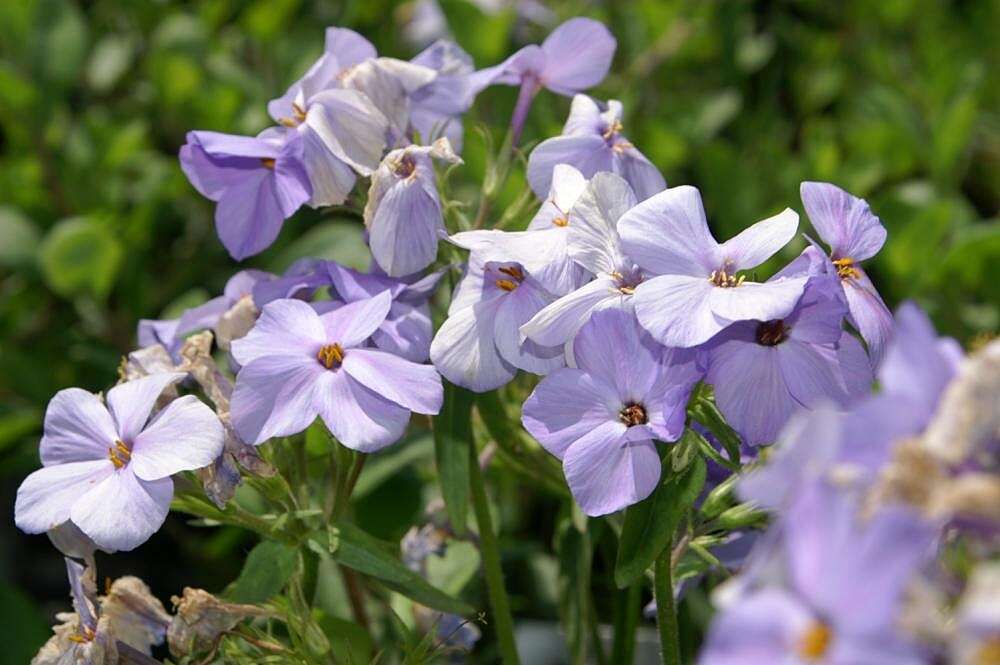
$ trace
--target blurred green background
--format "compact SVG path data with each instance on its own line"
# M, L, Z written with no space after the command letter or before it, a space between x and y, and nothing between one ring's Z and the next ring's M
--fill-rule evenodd
M592 94L621 99L626 109L625 134L661 169L670 184L695 183L701 190L717 236L724 238L787 205L801 211L797 184L804 179L832 181L867 199L889 229L889 241L868 269L890 306L912 297L928 309L940 329L967 344L995 332L998 322L1000 247L1000 89L997 38L1000 3L989 0L786 1L564 1L539 4L446 0L440 3L457 39L480 67L494 64L523 43L540 41L554 24L576 14L604 20L620 42L612 74ZM350 26L370 38L383 55L411 58L422 46L407 38L415 4L374 0L315 2L296 0L122 1L19 0L0 3L0 499L10 517L17 485L38 464L37 445L45 404L55 391L72 385L100 391L114 382L120 357L132 348L138 318L168 316L217 293L236 266L215 238L211 206L188 185L177 165L176 152L191 128L254 134L269 124L264 103L279 94L321 53L326 25ZM68 608L62 560L44 537L20 534L7 517L0 542L0 662L24 663L48 635L52 611ZM235 577L252 540L237 532L196 530L172 516L163 532L135 553L101 558L101 575L139 574L165 602L186 584L217 590ZM551 563L551 503L520 491L511 479L499 478L517 614L542 619L555 617L550 587L532 578ZM359 219L335 212L304 210L288 222L276 246L245 264L275 271L308 254L366 266ZM422 456L365 499L382 535L399 538L431 495L432 455L426 445ZM466 121L466 166L455 175L457 196L473 203L487 154L475 126L484 122L499 137L509 117L516 90L496 87L482 94ZM559 132L570 101L546 92L538 97L524 136L528 143ZM504 194L512 202L524 180L517 173Z

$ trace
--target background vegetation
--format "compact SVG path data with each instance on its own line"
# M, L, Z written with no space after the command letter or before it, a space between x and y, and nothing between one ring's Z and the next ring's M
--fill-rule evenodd
M189 129L254 134L268 124L265 106L320 54L326 25L350 26L369 37L382 54L409 59L420 49L403 37L413 6L384 0L309 2L298 0L121 1L20 0L0 4L0 503L11 517L16 486L38 464L37 446L45 404L55 391L73 385L99 391L114 382L120 357L134 347L136 320L165 316L215 295L237 267L214 236L211 205L187 185L175 156ZM797 186L802 179L831 180L868 199L889 230L889 242L868 270L891 307L911 297L928 309L940 329L969 345L998 326L1000 243L1000 90L996 28L1000 23L1000 4L994 0L774 1L651 0L592 2L576 0L547 3L555 21L580 13L605 21L620 41L612 74L593 94L622 100L626 110L625 134L661 169L669 183L701 187L715 235L724 238L788 204L801 211ZM21 535L8 517L0 536L0 662L25 663L47 636L52 612L68 607L62 559L43 537ZM218 591L235 578L254 539L236 530L196 530L174 515L163 530L136 552L101 558L101 575L138 574L165 603L186 584ZM550 621L557 616L553 545L556 500L528 492L500 470L494 480L516 616ZM399 539L434 495L432 447L417 440L402 450L358 502L359 523L382 537ZM276 246L243 265L279 271L302 255L329 257L364 267L360 220L345 213L304 211L287 224ZM463 0L442 2L457 39L481 67L495 63L522 43L539 41L548 30L510 8L488 12ZM458 197L477 190L488 153L476 125L485 124L498 136L510 115L516 89L495 87L482 94L466 121L466 166L454 176ZM536 102L524 136L530 142L559 132L570 101L544 92ZM693 592L683 607L683 621L701 623L709 609L705 598ZM506 200L511 203L524 185L519 173L507 184ZM595 558L597 590L608 566Z

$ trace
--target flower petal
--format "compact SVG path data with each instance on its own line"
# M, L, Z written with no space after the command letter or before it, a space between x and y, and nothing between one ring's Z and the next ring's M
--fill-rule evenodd
M436 191L431 194L418 177L397 182L389 187L379 202L368 226L371 251L378 264L390 276L405 276L422 270L435 260L437 253L439 232L444 230L440 203Z
M352 378L346 371L325 372L316 385L314 406L329 430L340 443L351 449L367 453L379 450L395 442L403 435L411 413L406 409L370 390Z
M871 281L861 268L855 267L858 274L858 278L850 278L841 282L843 286L850 314L851 321L867 344L872 366L878 368L893 333L893 320L890 312Z
M882 248L887 234L878 217L872 213L867 202L829 183L815 182L803 182L800 186L800 194L809 219L819 235L831 248L836 258L848 257L856 261L861 261L872 257Z
M625 443L622 437L626 429L624 423L611 421L598 426L575 442L567 449L563 462L564 472L574 498L586 514L595 517L615 512L645 499L653 492L660 478L661 468L659 456L655 447L651 441Z
M613 171L623 177L632 187L638 200L642 201L664 190L667 184L663 176L655 165L642 153L637 148L630 146L623 149L618 149L614 151Z
M604 422L617 421L618 397L613 387L597 380L582 370L571 368L559 368L544 377L524 403L522 411L522 422L525 428L549 452L561 460L569 446Z
M542 43L541 48L545 56L545 66L540 78L542 83L553 92L569 96L598 84L608 73L617 44L615 39L603 24L591 19L577 17L562 23Z
M285 218L279 203L278 190L272 172L263 166L255 171L249 171L244 179L228 188L218 201L215 217L217 234L232 257L238 261L262 251L271 245L277 237Z
M723 609L714 620L699 662L705 665L789 665L800 662L794 655L799 641L814 619L806 607L791 594L783 590L772 588L765 588L738 600L731 606Z
M612 152L600 135L570 135L552 137L539 144L532 152L529 158L527 173L528 180L533 190L539 198L546 198L551 188L553 169L560 164L568 164L579 170L586 179L601 171L610 171L612 167Z
M309 125L331 153L354 168L360 175L370 175L378 166L385 148L389 120L360 92L348 89L329 89L317 94L309 100L309 108L305 122Z
M756 267L778 252L782 248L794 237L798 227L798 214L787 208L780 213L756 223L722 244L721 249L724 263L732 263L734 269L729 271L746 270Z
M529 278L513 291L501 296L495 319L495 334L494 339L497 350L504 360L514 366L536 374L544 374L565 364L564 353L562 347L544 347L531 340L523 340L519 329L539 311L554 300L552 296L534 284Z
M272 355L313 355L327 339L325 331L319 317L309 305L301 300L284 298L265 304L260 316L248 334L242 338L232 342L232 355L241 365L245 365L255 359Z
M272 355L259 357L243 366L237 376L231 400L231 417L233 425L240 438L256 446L274 436L289 436L305 430L316 418L313 394L319 380L328 371L316 359L303 356Z
M370 41L357 32L346 28L326 27L324 51L335 56L341 68L345 69L369 59L377 57L377 51Z
M632 402L645 403L650 388L654 385L661 371L662 350L640 326L632 314L617 308L606 308L594 312L573 341L573 351L576 365L600 381L616 388L621 402L625 404Z
M312 190L312 196L308 204L315 207L342 204L353 188L357 178L355 173L347 163L335 155L311 127L304 126L300 128L303 144L303 162L308 172Z
M148 427L135 437L130 465L134 473L142 480L155 480L186 470L194 470L210 465L222 452L225 440L224 429L217 415L206 405L190 394L173 401L155 417Z
M592 311L606 303L611 306L627 296L616 291L616 283L608 276L600 276L591 282L545 306L520 328L520 334L543 346L561 346L570 341L590 318Z
M831 400L842 406L846 406L849 401L834 351L829 357L817 350L824 348L817 345L803 343L793 339L789 339L777 346L777 356L782 375L788 390L798 403L805 407L812 407L825 400Z
M712 287L708 296L709 306L717 319L728 322L749 320L766 321L785 318L793 311L801 297L809 278L804 276L789 278L784 278L764 283L746 282L737 287L728 288Z
M113 418L98 396L79 388L70 388L58 391L47 406L44 422L44 433L40 445L40 455L44 466L100 459L107 459L107 450L118 436L117 428Z
M595 174L574 206L572 221L568 228L568 253L573 260L591 272L608 274L632 268L632 260L626 258L617 229L617 222L625 213L637 204L636 196L628 183L613 173L601 172Z
M339 343L345 349L359 346L372 335L385 320L389 313L392 303L391 293L387 290L370 298L346 304L321 316L320 320L325 330L325 341L329 343Z
M582 194L587 185L587 180L577 169L568 164L560 164L553 167L552 182L548 197L560 211L568 213Z
M415 363L385 352L359 348L346 352L342 367L352 378L377 394L411 411L432 415L439 413L443 399L443 390L440 376L433 366Z
M116 422L118 438L127 443L132 444L145 426L158 398L168 386L184 379L187 375L181 372L164 372L132 380L115 386L106 394L108 407Z
M15 521L18 528L27 533L43 533L67 521L74 503L84 494L115 471L106 451L103 459L62 463L41 468L26 477L18 489L14 507Z
M684 185L667 189L643 201L622 215L617 225L625 253L642 267L655 274L676 274L707 278L712 272L722 266L721 248L710 233L700 195L696 188Z
M471 306L451 312L436 334L431 344L430 357L437 370L450 382L476 392L485 392L506 384L515 376L517 369L502 359L498 352L494 338L496 315L500 303L498 297L490 300L477 302Z
M632 299L639 322L655 339L666 346L685 347L696 346L705 342L723 329L728 322L719 320L713 314L710 299L714 288L707 278L682 275L663 275L643 282L637 286Z
M380 327L373 333L372 339L377 347L413 362L422 363L428 360L433 332L429 306L425 304L416 306L398 301L393 302L389 315Z
M152 481L141 481L127 466L103 478L104 480L85 493L81 494L71 509L71 520L102 549L112 551L129 551L143 543L158 530L165 520L173 494L173 481L170 477Z

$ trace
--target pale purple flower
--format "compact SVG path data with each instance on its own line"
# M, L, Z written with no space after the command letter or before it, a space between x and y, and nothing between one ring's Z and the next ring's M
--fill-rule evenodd
M256 138L201 131L188 132L186 144L180 149L180 165L191 183L201 194L217 203L215 215L216 227L220 239L232 257L239 260L258 253L270 246L278 236L283 222L312 197L313 189L303 161L303 141L296 132L268 130Z
M797 498L784 520L779 555L785 555L787 584L780 586L767 585L743 595L716 616L700 658L701 665L767 665L773 663L831 665L918 665L925 661L921 653L896 626L903 592L919 566L931 556L936 528L921 521L914 513L901 507L886 507L865 523L858 516L855 502L826 483L814 483Z
M40 534L70 520L103 551L131 550L147 540L164 523L173 493L172 473L209 466L222 451L225 436L219 419L207 406L192 396L179 397L150 419L151 411L164 388L185 378L183 373L162 373L120 384L108 391L106 405L98 396L75 387L59 391L48 405L40 451L43 468L29 475L18 489L14 521L22 531Z
M721 245L711 236L698 190L690 185L668 189L642 202L624 214L618 223L623 249L641 268L656 276L642 282L635 288L634 305L639 321L656 339L667 346L688 347L702 344L734 322L744 320L769 321L786 317L796 305L807 281L807 276L783 277L764 283L747 281L739 273L760 265L790 241L796 232L799 216L789 209L755 224Z
M800 409L813 407L827 400L845 408L870 389L872 379L869 361L861 344L842 328L847 309L841 294L830 278L820 276L810 283L796 308L785 317L764 321L743 321L732 324L707 345L707 382L714 386L716 402L727 421L750 446L773 442L789 418Z
M573 497L587 515L598 516L615 512L649 497L660 479L660 458L654 441L675 441L684 431L687 400L702 374L694 351L666 349L655 342L629 314L613 308L596 312L575 338L573 349L574 366L553 370L538 385L523 406L522 423L546 450L560 459Z
M308 299L313 297L319 288L328 285L329 279L325 269L325 263L322 259L310 258L303 258L296 261L284 271L281 276L270 275L259 278L252 288L252 295L255 306L259 309L268 303L275 300L287 298Z
M858 263L876 255L885 242L886 232L878 217L873 214L867 202L832 184L817 182L802 182L800 188L801 198L810 220L820 237L830 248L829 270L840 278L847 300L851 324L855 326L867 344L874 367L878 365L892 332L892 316L873 284Z
M588 179L601 171L612 172L624 178L631 186L640 201L666 189L666 182L656 167L622 135L622 104L616 100L610 100L604 109L592 98L582 94L574 96L569 115L561 135L543 141L532 152L529 159L527 176L533 190L540 198L549 190L554 168L559 164L569 164L578 169Z
M485 392L502 386L514 377L518 368L541 375L565 364L562 347L546 347L522 339L519 328L543 307L556 299L519 262L481 261L473 254L470 258L466 274L454 291L447 318L437 332L431 344L430 357L438 371L451 382L476 392Z
M429 358L431 338L433 333L429 301L446 271L437 271L421 277L393 278L386 275L374 264L370 273L362 273L329 261L326 266L336 299L314 303L314 307L321 313L335 309L343 304L371 298L386 290L392 295L392 304L386 318L373 334L371 340L376 347L417 363L426 362Z
M417 364L386 352L362 346L386 319L393 301L389 292L383 292L372 298L354 302L320 316L308 303L291 299L278 300L266 305L250 334L232 344L232 353L242 367L237 377L231 404L231 419L237 432L247 443L260 444L274 436L288 436L301 432L320 416L329 430L345 447L370 453L390 445L402 436L412 411L425 414L437 414L444 398L440 378L431 366Z
M577 17L564 22L552 31L542 44L525 46L500 64L477 72L473 76L472 84L477 90L492 84L516 85L521 87L512 118L513 144L517 144L532 101L539 90L546 88L558 94L570 96L596 85L607 75L617 46L615 39L604 25L591 19ZM545 195L546 187L540 195Z
M517 261L553 295L562 296L580 287L589 277L587 271L570 257L568 239L577 216L574 207L587 185L586 179L573 166L561 165L556 168L549 195L524 232L509 232L498 230L481 230L460 232L450 237L451 242L475 253L480 260Z
M596 277L592 281L565 295L541 310L521 328L521 333L536 343L552 346L568 343L594 311L608 307L619 308L635 316L632 301L635 288L643 279L642 271L624 254L616 226L618 219L636 204L636 198L630 186L621 178L611 173L601 172L593 177L574 206L567 236L567 251L572 261Z
M460 153L463 145L463 129L461 115L469 109L479 91L473 87L474 65L471 56L452 40L438 40L412 59L412 63L432 69L438 73L434 80L410 94L410 124L419 134L422 142L429 143L441 137L447 137L455 153Z
M438 159L450 163L460 163L461 159L454 154L447 139L443 137L429 146L411 146L390 152L373 174L364 216L365 224L369 234L369 244L375 261L390 276L399 277L419 272L432 263L436 257L438 240L446 233L434 169L433 160Z

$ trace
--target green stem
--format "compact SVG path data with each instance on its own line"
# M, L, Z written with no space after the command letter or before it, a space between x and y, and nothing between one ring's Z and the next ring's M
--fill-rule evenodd
M492 522L482 473L478 464L478 458L474 445L470 439L470 478L472 502L478 528L481 553L486 581L493 613L493 622L497 634L502 661L506 665L516 665L520 663L515 643L512 618L507 593L504 586L498 541Z
M657 623L661 646L661 657L663 665L681 665L678 628L673 593L671 552L670 548L665 548L656 560L654 568L654 595L657 607Z
M619 591L617 595L614 618L614 631L611 662L617 665L632 665L634 658L637 628L640 614L641 588L640 583L635 582L625 590Z

